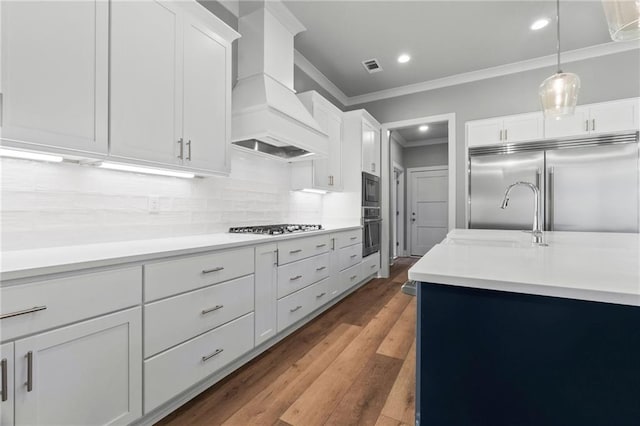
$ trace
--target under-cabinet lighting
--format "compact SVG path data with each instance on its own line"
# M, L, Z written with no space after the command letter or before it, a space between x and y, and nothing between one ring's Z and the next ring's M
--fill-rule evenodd
M107 169L114 170L149 174L167 176L185 178L194 178L195 174L187 172L174 171L170 170L159 169L148 167L136 166L118 163L108 162L103 162L99 164L99 167Z
M7 157L25 159L41 161L54 162L62 162L64 157L54 155L37 153L35 152L15 150L3 148L0 148L0 156Z
M323 195L327 193L327 191L315 189L305 188L300 190L303 192L319 194L323 194Z

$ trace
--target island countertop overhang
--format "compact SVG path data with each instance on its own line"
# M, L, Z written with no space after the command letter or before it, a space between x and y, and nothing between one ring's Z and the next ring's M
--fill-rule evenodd
M433 248L409 270L409 278L416 281L511 292L635 306L640 306L640 234L568 232L545 232L545 241L549 246L536 246L531 244L531 235L520 231L484 230L466 230L458 229L450 232L445 240Z

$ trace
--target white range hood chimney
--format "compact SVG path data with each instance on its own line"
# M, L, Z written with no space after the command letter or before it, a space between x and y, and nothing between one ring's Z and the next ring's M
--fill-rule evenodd
M239 31L242 35L238 43L238 82L233 90L232 105L232 144L237 147L288 161L303 160L324 157L328 154L328 138L308 111L297 98L293 89L294 57L294 36L305 29L290 11L280 1L262 0L263 1L240 2Z

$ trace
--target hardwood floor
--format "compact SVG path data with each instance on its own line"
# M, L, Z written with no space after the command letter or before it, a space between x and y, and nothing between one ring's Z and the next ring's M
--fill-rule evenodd
M400 288L407 278L407 271L416 259L400 258L394 264L389 278L373 280L338 304L159 422L162 426L193 425L224 425L228 426L269 425L291 426L346 425L397 426L414 424L415 378L415 343L416 299L401 292Z

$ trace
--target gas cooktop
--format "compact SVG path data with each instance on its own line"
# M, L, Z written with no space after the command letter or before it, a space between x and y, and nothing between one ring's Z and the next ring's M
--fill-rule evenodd
M321 225L297 224L279 224L275 225L246 226L240 227L233 227L229 229L229 233L244 233L263 234L276 235L296 232L313 231L323 229Z

